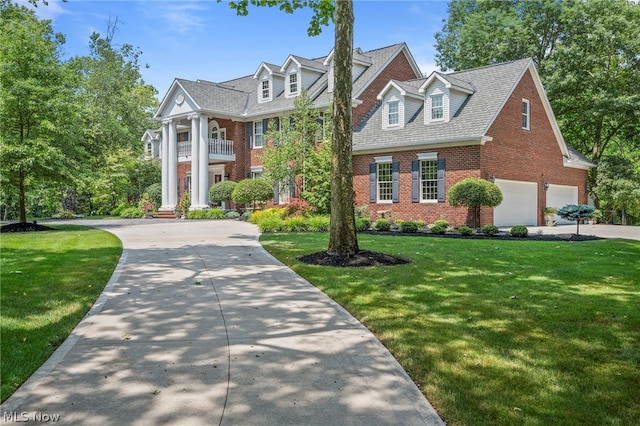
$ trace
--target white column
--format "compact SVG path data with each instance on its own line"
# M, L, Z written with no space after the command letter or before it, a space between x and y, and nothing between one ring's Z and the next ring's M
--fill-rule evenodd
M195 113L188 116L191 121L191 137L192 141L191 148L191 203L190 210L194 210L201 209L201 204L199 199L200 185L199 179L200 155L200 146L202 142L200 135L200 115Z
M168 127L169 128L168 147L168 203L174 208L178 202L177 191L177 142L176 121L170 120Z
M173 211L174 206L170 205L168 196L169 192L168 178L169 174L168 166L169 162L168 150L169 142L169 124L171 120L163 120L162 123L161 155L161 160L162 168L161 177L162 199L160 210L167 211Z
M208 120L206 116L202 115L200 117L200 156L199 177L198 175L200 193L199 198L200 206L205 209L209 208L209 194L208 196L209 186L208 180L209 172L209 139Z

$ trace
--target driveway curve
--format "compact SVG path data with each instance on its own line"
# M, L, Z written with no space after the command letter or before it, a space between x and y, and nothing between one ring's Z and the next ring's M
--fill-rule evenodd
M12 415L35 422L44 415L59 416L58 424L138 425L444 425L427 400L384 346L362 325L328 297L267 253L258 242L258 229L251 224L235 221L113 220L80 223L108 230L123 240L124 252L113 276L93 308L47 362L2 405L3 418Z

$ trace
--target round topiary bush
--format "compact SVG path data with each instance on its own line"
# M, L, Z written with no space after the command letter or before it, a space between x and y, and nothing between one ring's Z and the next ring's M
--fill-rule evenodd
M458 231L459 234L465 236L470 236L474 234L474 230L472 228L465 226L460 226L457 231Z
M391 228L391 224L389 220L380 218L373 223L373 229L377 230L378 231L389 231Z
M360 232L361 231L365 231L371 228L371 223L370 219L366 218L356 217L355 220L356 231Z
M415 222L409 221L405 221L400 224L400 228L401 232L406 233L416 233L418 230L418 226Z
M237 184L233 190L231 198L237 204L252 204L254 211L256 203L261 202L265 202L274 196L274 191L272 185L264 179L257 178L255 179L245 179L237 183Z
M491 224L485 225L479 231L486 235L492 236L498 233L499 231L498 227L494 225Z
M226 202L232 199L232 194L237 184L235 181L228 180L222 181L215 184L209 189L209 198L212 203L219 203Z
M447 220L443 219L439 219L434 222L433 225L434 226L444 227L445 229L449 227L449 223Z
M440 235L442 235L446 233L447 229L446 227L439 225L433 225L430 229L431 232Z
M526 226L522 225L517 225L513 227L512 227L509 232L511 236L520 238L524 238L528 236L528 230Z
M496 184L480 178L471 177L462 180L454 184L448 191L448 196L449 204L454 207L462 206L474 209L474 227L478 224L481 207L494 207L500 204L503 199L503 194Z

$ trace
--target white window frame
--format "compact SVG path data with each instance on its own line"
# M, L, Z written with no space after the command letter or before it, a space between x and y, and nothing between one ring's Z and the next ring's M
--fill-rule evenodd
M531 112L530 105L530 101L526 99L522 99L522 119L521 126L522 124L522 129L526 130L530 130L530 118Z
M219 128L219 124L215 121L211 121L210 123L209 121L209 131L208 135L209 139L214 140L226 140L226 128ZM215 135L216 137L213 136Z
M299 80L300 80L297 72L293 72L288 75L289 94L292 96L296 96L299 92ZM292 88L296 88L293 91ZM292 77L293 79L295 81L292 81Z
M255 121L253 124L253 148L262 148L264 145L264 133L265 129L263 129L263 121L261 120L259 121ZM260 131L259 133L258 131L258 126Z
M419 161L419 185L420 203L438 203L438 160L437 153L418 153L417 157ZM423 177L423 164L427 162L434 163L431 165L435 167L435 178L425 179ZM433 186L435 182L435 189L434 198L425 198L425 184L429 183Z
M385 156L383 157L375 157L374 160L376 164L376 202L382 204L393 204L393 165L392 156ZM384 167L389 167L389 180L382 182L380 179L381 175L380 170L380 165L384 165ZM389 199L381 199L381 182L388 186L388 191Z
M252 166L250 169L251 177L252 179L256 179L261 178L264 171L262 166Z
M431 120L429 120L433 122L438 121L442 121L445 119L444 108L444 94L440 93L438 94L434 94L430 96L431 105L430 112ZM435 98L440 100L440 105L434 106L434 102ZM440 110L440 117L434 117L434 112Z
M387 114L388 126L392 127L400 125L400 101L389 101L388 103ZM392 107L395 107L395 111L392 111ZM395 121L392 120L393 117Z
M264 100L269 100L271 97L271 88L270 81L269 79L265 79L261 81L261 99Z

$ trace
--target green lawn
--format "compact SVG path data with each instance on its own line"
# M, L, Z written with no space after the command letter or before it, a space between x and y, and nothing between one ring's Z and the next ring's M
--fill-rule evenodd
M57 230L53 231L22 233L4 233L0 239L0 280L1 284L0 301L0 355L1 397L3 401L40 366L63 341L91 307L111 277L122 251L122 245L116 237L104 231L78 226L56 226Z
M581 242L471 240L418 237L359 235L359 248L379 251L412 259L412 264L387 267L349 268L319 267L299 263L294 257L327 249L328 234L264 234L260 240L268 251L342 305L377 335L401 363L445 421L451 425L633 425L640 417L640 241L604 240Z

